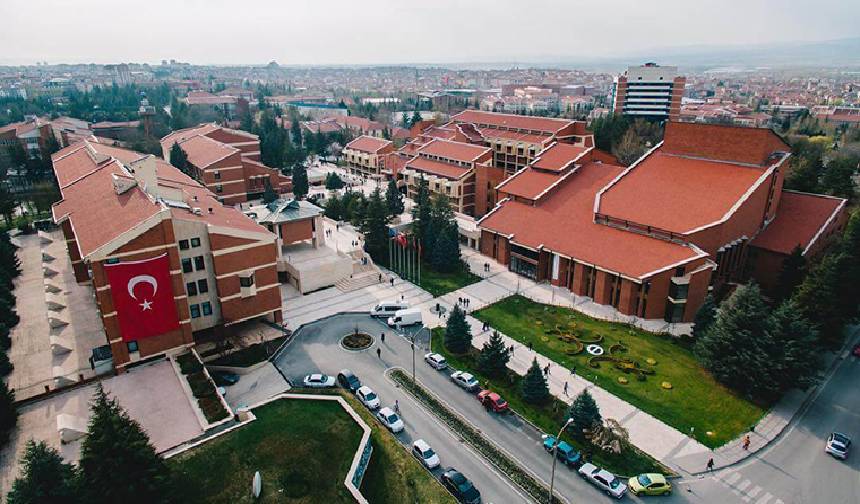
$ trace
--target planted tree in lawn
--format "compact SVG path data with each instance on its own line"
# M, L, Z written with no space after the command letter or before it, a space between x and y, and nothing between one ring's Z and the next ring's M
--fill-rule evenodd
M169 502L173 487L169 468L157 454L146 433L136 421L131 418L115 399L109 398L99 384L92 403L88 431L82 445L79 465L87 495L86 502L96 504L140 504L156 502Z
M490 377L496 378L503 377L507 371L507 364L510 359L510 349L505 345L501 335L494 330L488 341L484 343L476 363L479 370L484 374Z
M697 311L694 318L694 323L692 335L696 338L701 337L712 326L717 314L717 305L712 295L708 294L703 303Z
M522 381L521 386L522 397L525 402L536 405L541 405L546 403L549 399L550 395L547 382L543 372L535 358L532 363Z
M364 248L371 256L374 260L378 262L387 260L388 248L388 216L385 204L383 200L379 189L377 188L368 199L367 205L365 211L365 216L362 223L362 231L364 235Z
M770 359L775 368L773 375L778 392L784 392L792 388L805 388L813 384L817 379L817 374L821 366L821 355L817 347L817 333L813 325L805 319L792 300L786 300L771 314L770 327L770 342L773 353Z
M446 328L444 342L446 349L451 352L457 354L461 354L465 353L470 349L472 337L470 327L466 321L464 311L458 306L454 306L450 314Z
M64 462L61 456L54 448L49 446L44 441L35 442L31 440L26 443L25 451L20 463L21 467L20 475L15 479L7 496L6 504L72 504L83 502L80 490L78 474L74 466Z
M389 215L393 218L397 217L404 212L403 196L397 187L395 180L393 179L388 182L386 193L386 197L385 197Z
M569 410L569 416L573 421L574 428L577 435L581 435L585 429L592 429L595 424L602 422L602 417L598 406L589 391L584 390L576 397Z
M431 265L436 271L445 272L453 271L461 264L458 227L447 197L439 193L432 201L431 226L434 236L430 258Z
M422 175L419 179L417 194L415 200L415 205L412 210L413 217L412 228L412 232L422 245L424 251L431 251L434 240L434 231L432 228L432 209L428 182Z

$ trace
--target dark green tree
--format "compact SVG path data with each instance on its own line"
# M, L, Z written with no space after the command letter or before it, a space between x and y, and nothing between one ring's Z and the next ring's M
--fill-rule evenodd
M388 182L385 199L386 199L386 203L390 217L395 218L404 212L403 196L397 187L397 185L394 179L393 179Z
M173 487L171 474L165 462L158 456L147 435L138 423L130 417L114 398L109 398L99 384L92 403L88 431L82 445L79 465L87 495L86 502L96 504L146 504L154 502L169 502ZM116 477L123 474L130 477Z
M331 193L325 202L325 216L336 221L342 220L344 211L342 200L338 197L336 193Z
M2 215L5 221L7 229L11 228L13 216L18 205L18 202L15 197L7 188L5 184L0 185L0 215Z
M597 403L587 389L581 392L574 400L569 410L569 416L573 421L574 432L578 435L581 435L585 429L590 429L597 423L602 422L602 417Z
M298 163L293 167L292 176L292 183L293 193L297 199L302 199L309 193L309 183L306 169L303 163Z
M343 188L346 184L344 182L338 174L333 172L327 174L325 181L325 188L331 190L335 190Z
M539 405L546 404L550 398L550 395L546 379L535 357L521 382L521 391L523 400L530 404Z
M802 248L799 245L794 248L789 256L784 261L778 279L776 289L774 296L777 301L781 301L792 296L795 290L801 283L804 277L804 270L806 263Z
M387 261L388 255L388 217L386 207L378 187L368 199L362 224L362 231L364 235L364 250L370 254L374 261L378 263Z
M471 330L465 318L465 313L460 307L455 305L449 316L444 339L444 343L447 350L455 354L465 354L471 347L471 343L472 339Z
M10 390L4 379L0 381L0 447L4 447L8 441L11 434L17 424L18 412L15 403L15 396L14 391Z
M430 229L434 238L429 246L431 252L429 257L431 265L435 270L442 272L449 272L455 270L461 263L459 244L459 233L456 221L448 199L445 195L439 194L433 197L430 219Z
M412 230L413 234L420 242L425 252L432 251L433 240L434 238L432 226L432 208L429 187L427 180L420 175L417 193L415 200L415 205L412 210L413 217Z
M820 186L819 179L822 170L820 157L798 157L793 161L791 169L785 179L785 188L793 190L814 193L820 192Z
M12 484L11 489L7 495L7 504L75 504L83 501L81 496L77 471L73 465L65 463L57 451L42 441L36 442L29 440L26 445L20 464L21 468L20 474Z
M703 303L697 311L694 318L694 323L692 335L697 339L703 335L709 330L716 318L717 312L717 305L712 295L708 294Z
M821 178L821 190L827 194L848 199L853 200L855 196L855 186L853 178L857 170L858 160L854 158L846 157L842 158L835 158L828 163Z
M411 127L421 122L422 121L422 117L419 111L415 110L411 118L410 122L409 127Z
M770 341L772 353L770 357L770 362L775 368L773 374L778 392L784 392L792 388L805 388L813 384L817 378L817 373L821 366L821 353L817 347L817 334L812 324L804 318L791 300L786 300L771 314L770 327Z
M510 350L505 345L501 335L494 330L488 341L484 343L476 362L479 371L489 377L497 378L505 376L507 369L507 364L510 359Z
M855 309L845 305L851 300L841 297L844 291L843 284L845 280L843 271L851 271L851 256L838 250L834 250L824 255L818 263L811 267L792 297L794 304L806 319L815 323L821 341L829 346L836 346L842 342L842 330L846 319Z
M292 138L293 143L297 146L302 146L302 133L300 124L298 119L296 116L292 119L290 131Z
M262 197L263 203L270 203L275 201L278 199L278 195L274 190L271 183L269 178L264 179L264 191Z
M190 170L189 169L187 155L177 142L174 142L171 148L170 153L170 163L182 172L188 174Z

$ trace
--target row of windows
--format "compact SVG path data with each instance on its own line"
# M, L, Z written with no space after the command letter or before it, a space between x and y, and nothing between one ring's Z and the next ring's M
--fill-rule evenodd
M189 240L185 239L178 241L180 250L187 250L191 248L199 247L201 244L201 240L198 236Z
M186 283L186 289L189 296L195 296L199 294L203 294L208 292L208 283L207 279L201 279L195 282L190 282Z
M205 271L205 262L203 256L197 256L192 258L184 258L181 260L182 268L183 273L190 273L193 271Z
M212 307L210 302L202 302L204 303L190 305L190 310L191 318L200 318L202 312L202 316L212 316Z

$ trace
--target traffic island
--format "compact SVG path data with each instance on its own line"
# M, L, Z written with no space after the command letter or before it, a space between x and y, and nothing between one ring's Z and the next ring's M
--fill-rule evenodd
M366 333L357 330L343 337L340 343L343 348L347 350L357 351L364 350L372 346L374 341L373 337Z

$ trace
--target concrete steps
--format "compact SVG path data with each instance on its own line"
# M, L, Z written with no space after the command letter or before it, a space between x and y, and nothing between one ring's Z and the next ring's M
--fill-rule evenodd
M378 277L380 272L374 270L370 270L355 274L354 274L349 278L345 278L338 281L335 285L341 292L351 292L372 285L379 283Z

